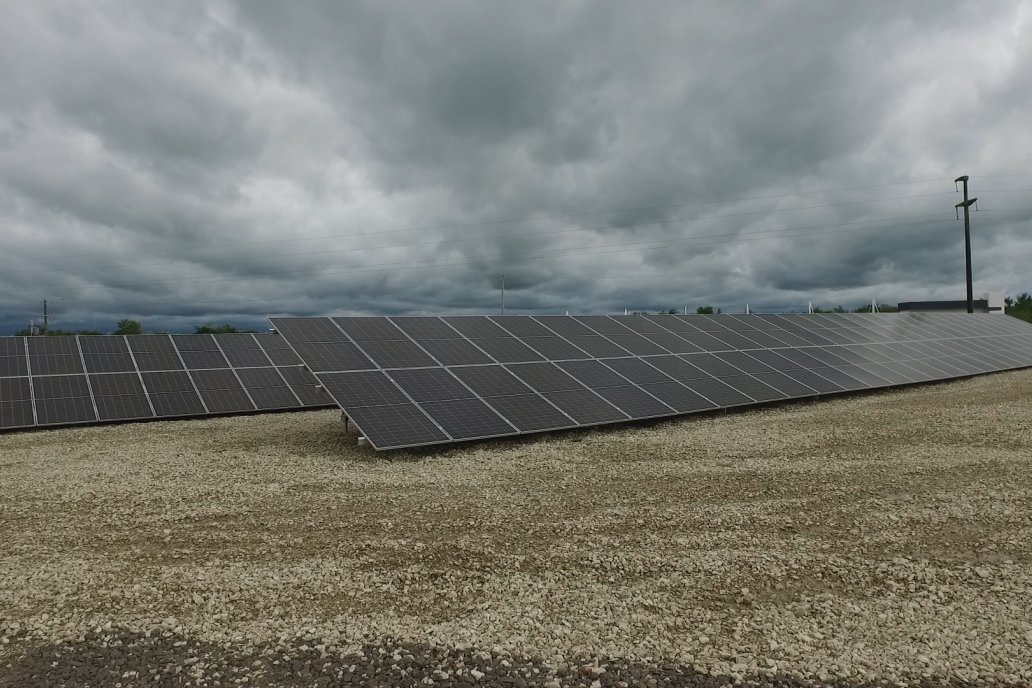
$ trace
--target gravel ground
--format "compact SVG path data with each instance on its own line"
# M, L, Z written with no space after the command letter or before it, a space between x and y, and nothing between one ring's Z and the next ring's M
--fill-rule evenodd
M877 394L660 423L380 456L344 435L337 411L86 428L0 435L0 686L305 685L719 686L736 682L752 685L1032 685L1032 370Z

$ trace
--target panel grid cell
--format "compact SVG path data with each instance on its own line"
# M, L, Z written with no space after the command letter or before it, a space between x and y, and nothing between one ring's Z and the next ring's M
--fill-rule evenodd
M139 377L134 373L115 373L111 374L93 374L88 377L96 404L99 420L128 420L150 418L154 415Z
M25 342L24 337L1 337L0 342L0 378L26 376L28 375Z

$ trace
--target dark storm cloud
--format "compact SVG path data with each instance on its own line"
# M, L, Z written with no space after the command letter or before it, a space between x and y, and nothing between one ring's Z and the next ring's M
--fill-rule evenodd
M504 273L510 310L552 313L693 307L776 308L956 297L963 293L962 231L952 215L952 177L967 172L984 212L976 216L976 291L1027 291L1032 177L1031 165L1032 11L1027 1L992 4L915 2L636 5L624 3L357 3L193 2L168 6L110 1L82 9L12 2L0 27L0 217L0 329L24 327L43 297L56 304L61 325L108 328L127 315L168 330L219 320L261 326L265 313L398 313L485 312L498 308L500 276Z

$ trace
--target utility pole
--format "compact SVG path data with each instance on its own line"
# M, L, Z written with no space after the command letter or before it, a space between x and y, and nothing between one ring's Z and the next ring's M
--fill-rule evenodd
M47 301L45 298L43 301L43 336L48 336L48 306Z
M501 297L501 315L505 316L505 287L504 274L500 275Z
M972 272L971 249L970 226L970 218L969 209L972 204L976 204L977 211L977 197L969 199L968 194L968 187L969 175L964 175L956 179L955 184L962 181L963 187L964 201L955 205L956 210L963 207L964 211L965 235L966 279L966 304L968 313L973 313L973 289ZM959 209L957 216L959 220Z

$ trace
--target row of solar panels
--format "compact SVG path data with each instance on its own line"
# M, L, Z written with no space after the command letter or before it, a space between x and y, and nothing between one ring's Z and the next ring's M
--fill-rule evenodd
M951 378L1032 366L1032 325L999 315L933 314L818 314L812 315L638 316L519 316L354 318L273 318L273 324L377 449L392 449L642 419Z
M156 335L0 338L0 429L181 417L323 407L334 404L279 334L221 334L217 335Z

